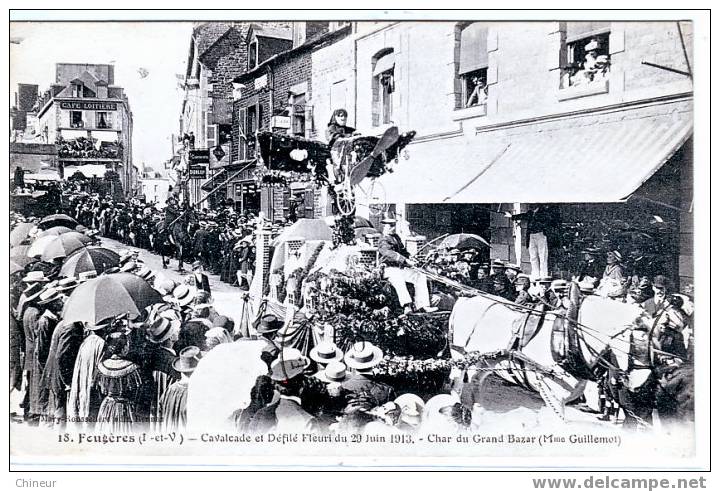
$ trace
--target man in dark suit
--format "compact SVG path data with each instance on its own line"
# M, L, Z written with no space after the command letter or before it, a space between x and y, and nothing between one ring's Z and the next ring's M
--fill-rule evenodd
M395 392L393 388L388 385L373 379L372 372L373 367L377 366L383 359L383 354L381 349L368 342L363 341L355 344L346 354L344 359L347 366L354 369L355 373L352 377L341 384L343 389L357 397L363 395L371 398L376 407L384 404L395 399Z
M668 290L670 287L669 279L662 275L657 275L653 280L652 287L654 295L643 303L642 307L650 316L655 317L661 313L665 309L669 306L668 299Z
M430 306L429 292L426 276L417 270L409 269L416 264L413 260L409 259L409 254L395 230L396 220L391 218L387 218L381 221L385 226L379 245L379 253L381 260L385 265L384 276L392 285L397 294L400 305L404 308L406 314L413 311L413 300L408 291L406 283L413 283L415 290L415 298L414 305L417 310L425 312L432 312L438 309Z
M311 361L295 348L286 348L281 351L277 359L272 362L270 370L270 376L275 382L280 397L274 411L277 423L272 430L276 432L310 432L318 430L318 423L315 417L302 408L301 391L304 384L304 377L303 373Z

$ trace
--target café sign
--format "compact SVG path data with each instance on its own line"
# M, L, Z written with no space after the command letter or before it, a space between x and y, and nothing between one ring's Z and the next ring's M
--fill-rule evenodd
M117 103L115 102L82 101L60 101L60 108L67 110L78 110L101 111L117 111Z

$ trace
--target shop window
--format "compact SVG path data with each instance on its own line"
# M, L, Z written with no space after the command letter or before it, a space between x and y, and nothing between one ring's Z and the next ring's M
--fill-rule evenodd
M110 120L108 112L96 112L96 127L100 129L107 129L111 128Z
M486 105L488 94L488 54L487 50L488 28L482 23L472 23L459 28L459 43L458 76L460 83L460 99L457 103L457 108L466 108Z
M567 22L566 39L563 49L565 63L563 67L561 84L562 88L587 86L593 84L604 83L609 77L611 62L609 50L610 22Z
M394 53L392 49L384 50L374 57L373 62L373 78L372 82L373 96L373 103L372 120L373 126L392 123L393 101L393 95L395 91L395 83L394 74L395 62Z
M80 111L71 111L70 114L70 127L73 128L82 128L84 127L84 123L82 117L82 112Z
M293 135L304 137L306 129L306 118L305 114L306 104L306 95L304 94L293 94L290 96L291 102L291 115L290 113L291 121L291 130Z

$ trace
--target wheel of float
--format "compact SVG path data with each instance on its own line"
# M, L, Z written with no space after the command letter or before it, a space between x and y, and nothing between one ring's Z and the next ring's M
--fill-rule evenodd
M336 204L339 211L342 215L347 216L352 215L355 211L355 203L352 194L347 192L343 190L336 190Z

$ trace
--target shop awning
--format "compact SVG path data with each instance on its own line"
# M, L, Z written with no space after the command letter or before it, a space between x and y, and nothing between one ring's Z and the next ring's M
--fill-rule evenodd
M213 176L201 185L201 189L205 191L210 191L225 180L227 176L226 170L224 168L216 172L214 176Z
M638 114L632 119L620 119L606 123L598 122L598 118L583 118L573 125L529 133L518 134L508 139L506 148L473 179L454 189L439 202L448 203L566 203L623 202L645 182L685 143L692 133L692 112L678 112L645 118ZM442 175L451 175L455 173L447 171Z
M380 186L375 186L372 192L378 200L383 200L388 203L427 204L443 203L445 198L458 191L462 186L471 181L486 168L488 164L500 149L485 145L469 144L467 139L461 136L411 144L406 148L409 158L400 157L397 163L390 164L394 172L385 174L376 180ZM366 179L359 185L358 200L361 207L370 189L371 179Z

